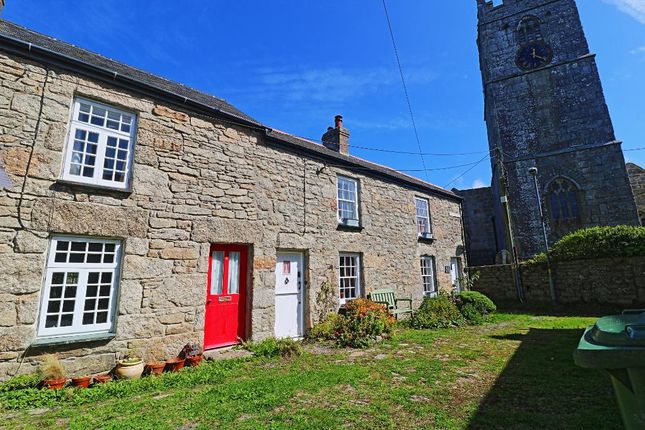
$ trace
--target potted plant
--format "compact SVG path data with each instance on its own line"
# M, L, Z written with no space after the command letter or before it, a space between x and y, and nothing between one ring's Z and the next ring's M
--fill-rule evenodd
M144 370L145 365L143 361L139 355L133 352L129 352L124 359L118 361L116 367L114 371L115 375L120 379L136 379L140 378Z
M162 348L154 346L148 349L146 356L146 374L155 375L160 375L163 371L166 365L165 361L158 359L158 352Z
M99 384L108 382L112 380L112 378L110 374L99 374L93 376L93 381L95 384Z
M196 343L186 344L183 348L179 355L180 358L185 358L187 366L194 367L199 365L203 359L203 354L200 345Z
M185 359L179 357L175 357L170 359L166 360L165 365L165 370L169 372L175 372L180 370L184 367L185 361Z
M93 377L89 376L83 376L81 377L74 377L71 379L73 386L77 387L78 388L88 388Z
M43 379L43 385L51 389L59 389L63 388L67 381L64 368L56 356L48 353L47 355L43 356L43 360L40 366L40 374Z

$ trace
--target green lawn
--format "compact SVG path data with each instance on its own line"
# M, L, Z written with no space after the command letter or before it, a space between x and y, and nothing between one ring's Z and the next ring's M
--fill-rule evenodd
M328 429L343 428L368 429L620 429L621 425L608 379L599 372L579 369L572 362L572 354L584 327L593 323L594 317L536 316L521 314L497 314L493 322L483 326L431 331L401 330L393 340L367 351L311 349L305 355L291 360L251 358L207 363L198 368L134 382L115 382L93 389L75 392L71 388L59 393L30 390L22 392L0 390L0 428L145 429Z

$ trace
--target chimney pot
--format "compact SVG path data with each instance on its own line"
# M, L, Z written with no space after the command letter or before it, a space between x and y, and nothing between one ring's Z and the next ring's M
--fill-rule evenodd
M343 117L337 114L334 118L336 128L328 127L327 132L322 137L322 142L325 147L331 150L347 155L349 154L349 131L343 127Z

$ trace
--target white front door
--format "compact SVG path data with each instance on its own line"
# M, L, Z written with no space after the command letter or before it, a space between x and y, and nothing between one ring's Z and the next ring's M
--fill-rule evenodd
M275 274L276 276L275 299L275 338L291 338L302 337L304 334L303 302L304 280L304 259L302 253L291 252L277 253Z
M460 281L461 275L461 263L459 257L452 257L450 263L450 270L451 278L453 289L457 293L461 291Z

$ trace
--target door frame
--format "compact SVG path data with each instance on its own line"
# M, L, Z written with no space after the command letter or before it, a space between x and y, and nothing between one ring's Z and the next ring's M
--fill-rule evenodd
M249 306L249 292L251 288L250 265L251 252L250 246L243 244L219 243L211 243L209 248L207 278L204 301L204 332L203 341L204 349L215 349L238 344L248 338ZM240 269L239 302L239 311L244 315L238 315L238 335L235 342L212 346L206 346L205 338L207 329L206 324L206 307L210 293L212 277L212 254L216 251L221 251L225 252L238 251L243 258L240 263Z
M300 313L300 326L302 331L296 339L303 338L307 332L307 328L305 325L305 315L308 310L306 298L308 297L308 291L307 287L308 283L307 260L307 251L294 249L278 249L276 252L276 265L279 255L298 255L302 274L301 283L302 281L301 289L299 294L301 315ZM274 292L274 336L275 332L276 315L275 298L276 294L275 291L277 280L274 278L273 288Z
M461 258L457 256L450 257L451 278L452 276L453 260L455 263L455 279L452 287L455 292L458 293L462 291L462 287L460 284L460 278L463 278L462 273L463 271Z

